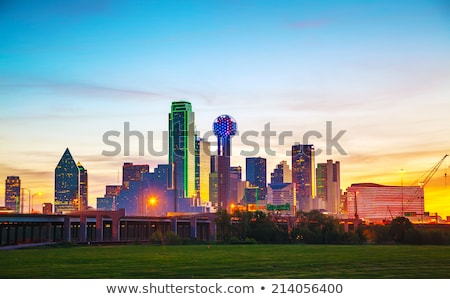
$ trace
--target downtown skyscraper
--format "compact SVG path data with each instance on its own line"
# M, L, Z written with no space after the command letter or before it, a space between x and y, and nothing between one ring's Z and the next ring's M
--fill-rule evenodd
M318 208L322 208L326 209L329 213L336 214L340 212L341 189L340 186L340 161L333 162L330 158L326 163L318 163L316 171L317 191L317 197L320 203Z
M15 213L19 213L22 199L20 198L21 186L21 181L19 176L8 176L5 181L5 204L6 208L10 209L15 211Z
M177 101L172 103L169 115L169 163L172 167L172 174L171 188L175 190L175 198L191 198L196 192L196 185L195 170L196 166L195 161L195 115L192 109L191 103L186 101Z
M314 145L297 144L292 146L292 182L294 185L296 196L296 210L310 211L313 207L313 200L316 196L315 181L315 162Z
M87 171L80 163L76 164L68 148L67 147L55 169L55 213L61 213L85 209L87 206ZM83 205L85 201L86 206Z
M79 202L80 206L79 209L82 210L86 210L88 207L88 175L87 171L80 162L79 163L78 161L77 166L79 170Z
M258 200L264 200L266 196L267 192L267 172L266 159L261 157L247 157L246 160L246 180L253 186L258 188Z

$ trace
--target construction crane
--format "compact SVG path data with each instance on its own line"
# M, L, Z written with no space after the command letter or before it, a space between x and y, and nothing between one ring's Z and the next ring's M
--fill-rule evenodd
M418 183L422 188L426 185L436 172L444 161L448 156L448 154L446 154L428 171L428 173L424 179Z
M424 188L431 179L433 176L437 171L444 161L449 155L447 154L445 154L440 160L417 181L412 185L419 185L421 189L425 189ZM407 202L408 204L411 200ZM415 198L416 198L416 196L412 197ZM418 190L416 194L419 192Z

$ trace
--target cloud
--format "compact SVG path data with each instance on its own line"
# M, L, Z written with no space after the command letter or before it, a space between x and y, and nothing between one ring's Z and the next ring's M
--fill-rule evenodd
M31 78L33 79L25 79L18 82L0 83L0 89L4 93L20 91L31 90L35 92L54 93L66 95L81 96L93 96L105 98L109 100L117 99L138 100L148 100L149 97L155 98L156 97L160 98L165 97L157 92L128 88L118 88L114 87L97 85L79 82L62 82L38 79Z

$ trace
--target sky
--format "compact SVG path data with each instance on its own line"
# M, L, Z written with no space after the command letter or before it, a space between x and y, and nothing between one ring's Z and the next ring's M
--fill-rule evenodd
M245 159L248 154L267 158L268 175L281 160L290 161L289 151L293 143L309 143L322 152L315 158L318 164L330 159L341 162L341 187L343 191L353 183L367 182L407 186L417 184L450 150L450 5L448 1L194 1L121 1L105 0L53 1L22 1L0 0L0 179L0 207L4 202L5 178L17 174L33 199L33 209L40 210L41 202L54 202L54 170L65 149L69 148L76 162L81 162L89 174L89 204L95 207L96 198L104 195L106 185L121 183L121 169L124 162L149 164L151 169L168 161L167 155L153 154L146 150L140 155L138 137L129 137L129 154L125 153L125 127L145 134L144 143L161 152L166 144L163 137L168 128L168 115L172 101L185 100L191 102L195 116L195 126L201 137L207 137L217 116L227 113L237 121L239 135L233 137L232 165L242 165L245 174ZM450 211L450 158L446 158L425 187L425 210L446 217ZM115 130L120 136L109 138L121 144L121 152L113 156L103 154L114 149L103 140ZM148 138L147 132L153 132L153 138Z

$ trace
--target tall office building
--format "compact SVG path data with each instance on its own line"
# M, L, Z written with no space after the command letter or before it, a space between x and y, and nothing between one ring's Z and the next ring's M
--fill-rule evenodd
M79 201L80 199L80 209L85 211L88 207L88 175L87 171L80 162L79 163L78 161L77 166L79 170L79 186L80 190L79 192L80 196Z
M144 215L160 216L170 212L174 211L173 196L173 190L169 190L169 178L171 175L171 168L169 164L158 164L154 171L143 174L143 190L144 198L143 205L144 203L143 211Z
M203 203L209 202L210 182L209 183L210 178L211 168L211 153L210 149L211 143L199 138L196 143L197 143L197 149L198 149L196 157L197 161L196 181L198 182L197 188L197 192L199 196L202 204Z
M281 161L276 167L272 173L271 174L271 184L276 184L291 183L292 181L292 173L290 168L286 161Z
M132 163L128 162L123 163L122 184L122 188L127 189L128 189L131 181L142 181L142 174L144 173L148 173L149 171L149 165L145 164L140 165L136 165Z
M260 200L265 200L267 193L267 182L266 178L267 174L266 159L259 157L247 157L246 160L246 179L251 185L259 188L258 196Z
M235 204L239 203L243 200L244 190L245 186L241 184L242 182L242 167L240 166L231 166L230 169L230 202L231 204Z
M313 209L313 200L316 196L315 181L315 171L314 150L314 146L312 145L297 144L292 146L292 181L295 185L296 193L296 209L306 211Z
M15 211L15 213L19 213L22 199L20 197L21 186L21 182L19 176L7 176L5 183L5 204L6 208L10 209Z
M169 164L172 165L174 180L171 187L176 191L175 194L176 198L190 198L196 193L195 182L195 138L194 113L192 109L191 103L184 101L178 101L172 103L169 115Z
M218 141L217 154L215 161L215 167L217 174L217 204L218 208L223 209L230 210L230 167L231 145L231 138L236 134L237 128L236 121L228 115L221 115L216 118L213 124L213 129Z
M55 169L55 213L61 213L80 210L80 171L71 154L67 147Z
M143 182L142 184L143 175L149 172L149 165L146 164L138 165L129 162L123 163L122 184L120 192L116 198L115 207L113 207L117 210L124 207L126 215L143 215L144 211Z
M319 201L319 208L326 209L329 213L336 214L340 213L341 192L340 185L340 164L339 160L334 163L333 164L333 160L327 160L327 163L318 163L316 171L317 191L317 198Z

